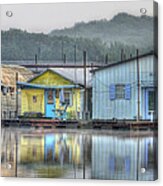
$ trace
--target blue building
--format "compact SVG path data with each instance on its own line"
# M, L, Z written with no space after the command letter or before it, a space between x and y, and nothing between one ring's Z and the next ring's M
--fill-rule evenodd
M106 66L92 71L93 75L92 80L93 85L92 90L93 116L91 117L94 119L113 119L113 118L121 120L122 119L136 120L138 117L142 120L153 120L157 119L157 80L157 56L152 52L146 54L135 57L115 63L112 63Z

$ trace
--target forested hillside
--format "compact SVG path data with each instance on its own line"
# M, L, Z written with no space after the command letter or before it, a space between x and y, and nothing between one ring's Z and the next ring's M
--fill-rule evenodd
M75 24L73 28L66 28L62 30L53 30L50 34L36 33L30 33L17 29L11 29L7 31L1 31L1 41L2 43L1 48L2 60L33 60L36 53L39 60L63 60L63 56L65 53L67 61L74 61L74 47L76 44L76 57L77 61L82 61L82 54L83 50L87 50L87 59L90 61L104 62L106 59L110 62L120 60L121 54L121 49L123 49L125 53L127 59L131 53L134 57L136 48L139 48L141 53L144 53L153 50L153 27L152 29L153 18L145 16L141 17L137 17L133 16L123 13L122 13L115 16L112 20L108 21L108 20L93 21L86 23L79 23Z
M130 15L126 13L118 13L120 14L114 16L111 20L105 20L107 19L96 21L91 21L87 23L82 22L80 23L76 23L73 27L60 30L53 30L50 34L53 36L61 36L78 37L82 37L91 39L95 38L99 38L109 46L111 42L120 42L126 45L134 45L137 47L151 47L153 44L153 17L145 16L138 17L136 16Z

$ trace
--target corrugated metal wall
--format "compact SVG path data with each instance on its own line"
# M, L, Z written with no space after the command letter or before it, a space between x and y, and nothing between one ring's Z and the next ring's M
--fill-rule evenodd
M137 110L137 75L136 60L132 61L113 66L112 67L103 69L95 72L93 76L93 119L111 119L115 118L120 119L134 119L136 118ZM144 92L146 87L154 87L157 81L155 78L156 74L154 72L154 56L151 55L146 57L139 59L140 72L141 92L140 100L141 102L141 106L140 111L142 119L145 119L145 94ZM123 99L118 99L110 100L109 90L109 86L112 84L114 85L119 84L130 84L131 86L131 97L129 100Z

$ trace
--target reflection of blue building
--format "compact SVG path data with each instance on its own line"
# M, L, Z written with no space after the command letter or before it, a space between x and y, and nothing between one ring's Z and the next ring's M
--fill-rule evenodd
M47 161L54 160L55 156L55 135L53 134L46 134L44 137L44 160Z
M145 175L140 174L141 168L145 168L147 172L151 172L151 176L149 179L154 180L155 176L154 172L152 173L154 166L153 167L154 159L153 138L143 138L137 139L139 138L121 138L110 136L104 136L101 138L98 136L92 136L92 170L91 174L93 179L105 179L132 180L136 180L138 179L143 180Z
M44 161L49 162L51 162L60 163L62 167L64 163L74 163L79 164L81 163L82 149L82 138L80 134L79 136L73 135L67 135L66 133L62 134L45 134L44 137Z

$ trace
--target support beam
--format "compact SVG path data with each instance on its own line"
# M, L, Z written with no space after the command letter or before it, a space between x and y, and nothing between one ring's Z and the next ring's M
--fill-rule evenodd
M137 72L137 121L141 120L140 119L140 74L139 59L139 51L137 48L136 54L136 58Z
M36 72L38 71L37 64L38 66L38 57L36 53L35 55L35 60Z
M16 78L15 76L16 86L16 117L18 117L18 108L19 110L18 105L18 88L17 83L19 78L18 77L18 72L16 72Z
M77 85L77 74L76 61L76 51L77 47L75 43L74 48L74 64L75 68L74 73L75 81L75 85ZM77 92L75 89L75 109L76 115L76 119L78 119L78 107L77 109L78 103L77 96Z
M86 82L86 51L83 51L83 58L84 72L84 116L86 114L87 110L87 103L86 105L87 102L87 98L86 85L87 87Z
M83 64L80 64L80 63L75 66L74 63L70 64L71 63L62 64L60 63L56 64L52 63L54 64L36 64L38 65L32 64L21 64L21 66L23 66L27 68L37 68L35 67L40 68L83 68ZM103 67L103 65L101 62L100 64L92 63L94 64L90 63L92 64L87 64L86 66L87 68L91 67L90 68L92 67L97 68Z

